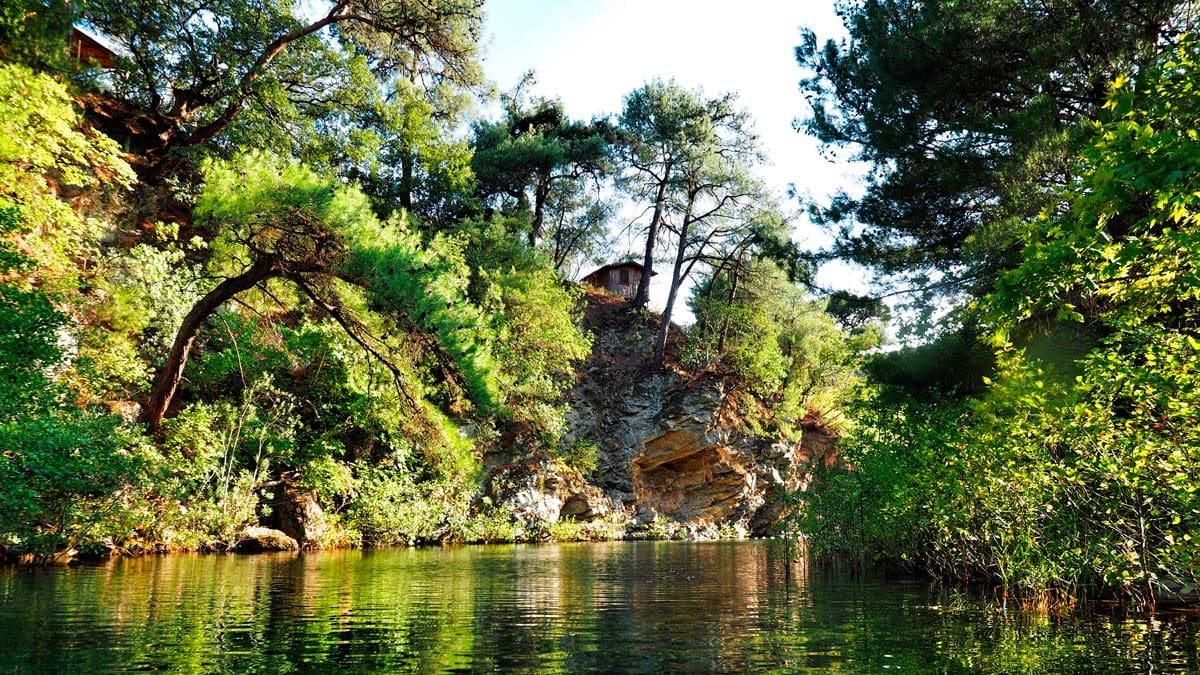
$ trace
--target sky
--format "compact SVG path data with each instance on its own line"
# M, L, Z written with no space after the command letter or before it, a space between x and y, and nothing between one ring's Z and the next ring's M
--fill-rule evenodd
M527 70L535 70L537 85L531 93L561 100L568 115L579 120L619 112L624 95L652 79L673 79L688 88L701 88L708 96L737 91L741 105L751 113L769 164L759 173L780 196L793 184L799 193L821 198L857 184L857 173L851 163L823 158L816 141L793 129L794 120L809 110L797 84L802 74L793 54L804 26L814 29L819 39L838 38L846 34L832 7L833 0L554 0L487 0L483 58L486 75L502 90L510 90ZM835 263L820 270L818 284L864 292L862 273ZM802 221L792 236L798 243L813 247L829 244L829 235Z

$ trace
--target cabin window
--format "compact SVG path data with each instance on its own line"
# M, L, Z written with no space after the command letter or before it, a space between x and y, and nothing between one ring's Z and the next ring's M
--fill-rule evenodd
M629 269L621 269L619 272L620 284L629 284Z

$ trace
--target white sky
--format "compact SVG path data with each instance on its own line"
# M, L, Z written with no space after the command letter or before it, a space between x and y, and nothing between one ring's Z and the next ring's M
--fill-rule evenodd
M736 3L714 0L488 0L485 5L484 68L501 90L511 89L526 70L535 70L538 82L533 94L560 99L571 118L589 119L596 115L619 113L625 94L654 78L674 79L687 88L701 88L710 96L733 90L756 120L755 126L770 163L760 174L781 196L792 183L800 193L822 197L857 183L855 170L846 162L833 163L821 156L816 141L793 129L793 120L809 111L797 85L801 74L793 53L803 25L812 28L820 40L845 34L829 0L742 0ZM864 291L863 274L836 263L821 270L818 280L822 285ZM800 223L793 237L807 247L828 244L828 236L808 223Z

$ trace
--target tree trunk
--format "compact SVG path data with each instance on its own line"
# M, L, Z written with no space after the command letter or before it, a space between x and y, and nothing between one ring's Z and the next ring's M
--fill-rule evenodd
M671 167L671 163L669 162L665 165L663 177L659 184L656 196L654 210L647 236L643 268L634 302L634 307L642 308L647 307L650 281L652 274L654 248L665 204L666 191L668 185Z
M414 173L415 154L411 148L406 148L401 157L401 174L399 199L401 207L407 212L411 212L412 208L412 196Z
M265 279L282 274L282 269L275 257L266 257L255 262L251 268L242 274L225 280L199 300L186 315L176 335L170 354L155 380L152 392L141 415L141 421L147 424L153 432L158 429L178 388L191 349L205 321L224 303L239 293L251 288Z
M545 204L549 196L550 190L550 177L547 175L539 175L535 187L535 194L533 215L529 237L529 243L531 247L536 246L537 242L542 238L545 208Z
M690 216L685 216L682 227L680 228L678 248L672 273L671 282L666 305L662 315L661 324L655 351L655 361L658 367L662 368L665 364L665 354L670 325L670 321L677 294L682 281L681 274L687 251L687 236L690 224ZM689 203L689 213L691 208Z
M728 306L731 310L736 299L736 295L740 274L739 275L741 262L739 259L731 270L732 274L731 284L728 299ZM728 310L723 318L720 336L717 349L718 355L724 356L727 339L727 335L729 323L729 314Z

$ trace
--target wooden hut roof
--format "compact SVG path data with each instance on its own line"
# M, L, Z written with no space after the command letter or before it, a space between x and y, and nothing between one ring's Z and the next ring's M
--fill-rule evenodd
M113 68L114 60L117 56L128 56L125 50L100 33L83 26L77 24L72 27L71 42L72 55L81 61L92 64L104 69Z

